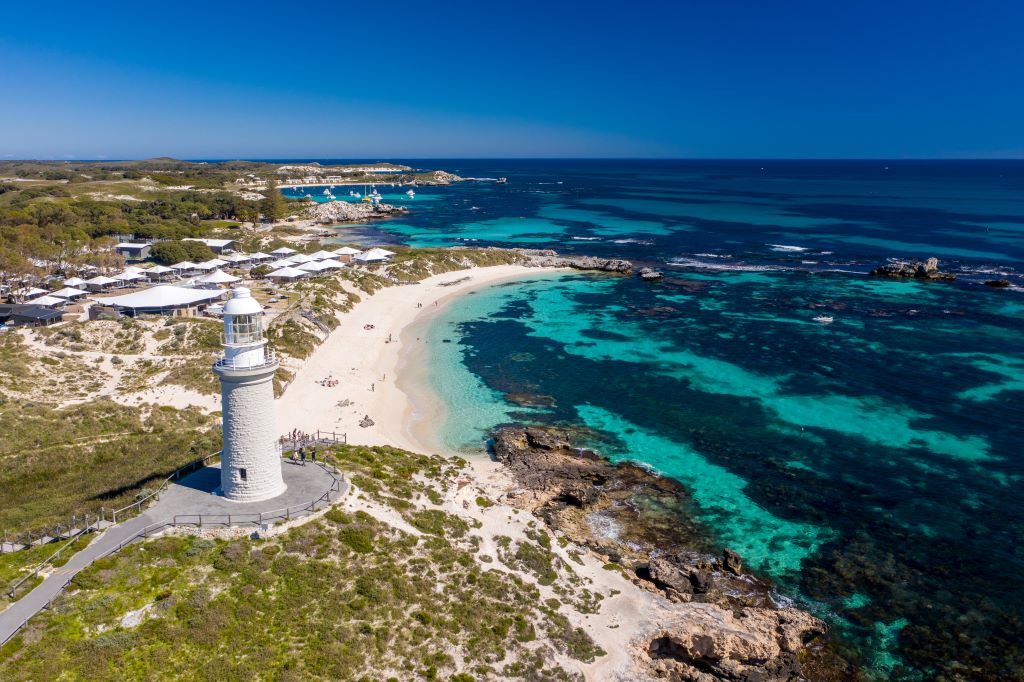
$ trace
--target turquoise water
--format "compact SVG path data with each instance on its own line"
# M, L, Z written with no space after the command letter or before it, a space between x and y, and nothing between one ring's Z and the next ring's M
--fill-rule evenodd
M440 436L451 449L482 452L493 427L506 423L549 423L590 428L593 447L612 460L634 459L678 480L691 492L698 520L712 543L741 552L748 565L773 578L783 594L830 620L848 653L877 679L1024 679L1024 495L1024 301L1024 162L460 161L423 163L466 175L509 178L509 184L474 183L420 189L408 215L358 228L358 241L433 246L528 246L632 260L665 271L666 282L577 274L499 285L459 299L427 332L433 388L451 408ZM866 272L889 259L934 256L959 277L956 283L921 283L870 278ZM1005 277L1012 286L994 290L983 283ZM544 407L519 407L523 394ZM339 239L355 238L352 228L339 228Z

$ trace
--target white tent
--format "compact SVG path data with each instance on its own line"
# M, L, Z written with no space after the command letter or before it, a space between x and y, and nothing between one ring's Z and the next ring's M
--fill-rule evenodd
M251 258L248 254L237 253L227 255L220 259L229 264L233 264L237 265L250 262Z
M160 265L157 265L142 272L143 274L149 277L159 277L163 275L175 272L173 268Z
M141 268L137 266L127 266L124 268L124 272L126 273L130 272L134 273L138 273L143 271L143 268Z
M249 259L254 262L261 261L269 260L273 260L274 256L261 252L257 252L249 255Z
M326 259L318 263L321 267L321 269L335 269L342 268L346 267L346 264L336 259L332 258L330 259Z
M285 267L265 275L267 278L291 280L307 276L308 272L291 267Z
M99 291L111 286L119 283L119 280L101 275L85 281L84 284L90 291Z
M203 284L225 284L235 282L240 280L240 278L226 273L219 269L217 269L197 279L196 281Z
M126 271L113 276L114 279L119 280L125 282L135 281L139 280L146 279L144 275L137 272L132 272Z
M353 260L359 263L364 263L383 262L388 260L395 255L393 252L378 248L374 248L353 257Z
M337 255L332 252L324 250L320 250L314 253L310 254L309 253L309 257L315 260L322 260L331 258Z
M220 259L211 259L211 260L202 262L196 264L196 269L204 271L208 271L213 270L220 267L228 264L227 262Z
M28 301L27 303L30 304L48 307L53 307L67 304L69 302L65 299L51 295L45 295Z
M135 313L140 312L161 312L190 306L219 299L223 296L224 292L218 290L214 291L188 288L171 285L159 285L139 292L106 298L99 301L102 305L109 305L129 309Z
M71 277L71 278L64 280L63 284L68 287L77 287L85 284L85 280L77 277Z
M71 300L85 296L90 292L84 290L70 287L66 287L50 293L50 296Z
M360 250L351 247L342 247L333 251L333 254L337 256L354 256L360 253Z
M304 271L308 273L313 273L318 272L322 270L329 269L329 266L325 267L321 265L322 261L312 261L296 266L296 269Z
M302 254L296 254L290 257L290 259L294 264L298 264L310 262L316 259L308 255Z
M297 253L295 250L287 247L281 247L271 252L270 251L270 255L277 256L286 256Z
M47 290L36 287L26 287L13 291L14 296L23 297L38 296L48 294Z
M266 265L270 268L274 270L278 269L292 266L294 264L292 260L287 258L282 259L278 259Z
M188 261L184 261L169 266L174 270L180 272L190 271L196 269L196 264L192 262Z

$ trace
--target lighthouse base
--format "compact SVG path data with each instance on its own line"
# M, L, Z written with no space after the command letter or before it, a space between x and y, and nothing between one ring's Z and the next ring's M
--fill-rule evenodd
M223 448L221 460L221 493L225 499L238 502L252 502L270 499L283 493L287 487L282 476L282 464L274 411L273 378L277 364L256 369L217 369L221 383L223 426Z

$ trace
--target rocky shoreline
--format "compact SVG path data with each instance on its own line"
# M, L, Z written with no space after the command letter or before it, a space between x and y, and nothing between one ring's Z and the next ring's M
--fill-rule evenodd
M778 605L772 595L772 583L743 569L742 557L727 549L720 554L713 551L689 510L691 501L686 489L674 480L661 477L631 463L613 464L591 451L572 447L568 432L554 427L503 427L494 432L494 455L511 473L517 487L505 495L507 503L532 513L552 528L602 557L610 569L619 570L639 587L661 595L674 604L671 617L656 619L641 641L631 643L637 663L653 677L674 680L812 680L854 679L857 674L827 645L825 623L805 611Z
M328 225L343 222L353 222L376 218L383 218L407 212L407 208L386 204L372 205L368 203L355 203L347 201L333 201L317 204L309 208L309 217L316 223Z

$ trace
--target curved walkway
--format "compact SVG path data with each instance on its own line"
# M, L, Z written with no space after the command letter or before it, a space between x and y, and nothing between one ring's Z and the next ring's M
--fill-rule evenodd
M206 467L172 484L150 508L143 513L124 522L108 527L85 548L77 553L64 565L55 569L34 589L0 613L0 646L8 641L36 614L48 606L70 582L76 574L97 560L118 550L136 539L178 524L191 525L259 525L282 519L298 518L331 504L346 493L350 486L319 465L308 463L304 466L282 460L283 475L288 489L277 497L260 502L234 503L214 494L220 479L220 466Z

